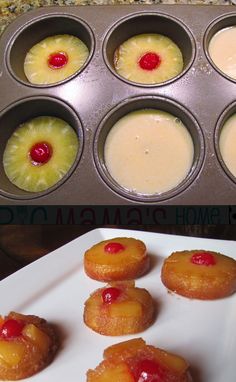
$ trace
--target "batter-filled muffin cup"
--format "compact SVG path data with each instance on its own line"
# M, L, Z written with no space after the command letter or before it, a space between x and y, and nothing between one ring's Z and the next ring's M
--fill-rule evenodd
M160 86L170 82L176 80L186 72L192 64L195 54L195 45L193 37L187 27L178 20L172 17L166 15L146 12L146 13L132 15L123 19L113 26L104 39L103 52L105 62L114 75L126 82L134 84L138 86Z
M228 79L235 82L236 80L236 47L235 43L236 35L236 18L235 14L229 14L220 17L213 21L209 26L206 31L204 38L204 48L208 59L213 67L222 75Z
M143 202L148 201L157 201L169 198L178 194L191 184L200 169L204 155L204 143L201 130L193 116L180 105L178 105L173 101L154 96L150 97L141 96L125 100L114 108L103 118L96 132L94 148L95 162L102 177L107 184L118 193L125 197Z
M33 18L21 28L19 28L13 37L6 52L6 58L8 70L15 79L25 85L36 87L43 87L54 86L65 82L77 75L82 71L89 62L93 54L94 48L94 36L89 26L82 19L66 14L52 14Z
M44 96L34 97L25 98L11 105L0 113L1 140L0 149L1 160L0 163L0 175L2 179L0 190L1 193L8 197L23 199L34 198L54 190L67 180L73 172L77 166L83 149L83 129L79 118L71 107L58 99Z
M235 149L236 131L236 102L232 103L223 112L220 116L217 123L215 133L215 147L218 159L223 169L232 180L236 183L236 153Z

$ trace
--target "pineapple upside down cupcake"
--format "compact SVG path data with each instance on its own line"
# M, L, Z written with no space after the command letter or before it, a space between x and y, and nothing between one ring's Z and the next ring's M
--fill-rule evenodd
M84 323L93 330L104 335L114 336L135 333L143 331L153 323L155 310L154 306L154 302L149 292L145 289L135 287L135 283L131 280L126 282L117 282L111 283L105 287L97 290L93 293L91 295L85 303L84 314Z
M236 291L236 262L234 259L219 253L211 251L197 250L186 251L173 252L164 262L161 273L161 278L164 285L170 290L178 294L191 298L202 299L202 300L222 298L230 295Z
M191 378L188 370L190 365L181 357L150 345L147 345L142 338L136 338L110 346L103 352L104 360L93 370L88 370L87 375L87 382L142 382L190 382Z
M52 84L63 80L72 75L82 67L88 58L89 52L87 46L78 38L72 35L63 35L49 36L38 43L31 48L26 55L24 63L24 72L29 82L33 84Z
M96 244L86 251L84 257L84 268L87 275L93 279L100 281L116 281L134 279L145 273L149 267L149 257L146 252L146 247L143 241L132 238L126 238L115 238L103 241Z
M171 39L163 35L157 34L140 34L130 38L119 46L114 55L114 66L117 73L127 80L145 84L157 84L172 79L181 73L183 69L183 57L180 49Z
M10 312L7 317L0 317L0 380L17 380L29 377L35 374L47 366L53 359L58 347L58 340L56 334L51 326L47 322L46 320L32 315L25 315L14 312Z
M3 166L7 177L15 186L26 191L33 192L40 192L46 190L54 185L58 182L65 176L72 166L76 158L79 147L79 141L75 131L67 122L55 117L44 116L32 119L19 126L10 137L6 145L3 156Z

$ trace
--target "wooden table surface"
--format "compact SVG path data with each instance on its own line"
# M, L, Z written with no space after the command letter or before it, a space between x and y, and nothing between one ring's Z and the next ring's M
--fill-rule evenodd
M119 226L109 225L104 226L82 225L19 225L0 225L0 280L6 277L26 265L85 233L96 228L119 228L141 230L153 232L211 238L229 240L236 240L236 225L128 225Z

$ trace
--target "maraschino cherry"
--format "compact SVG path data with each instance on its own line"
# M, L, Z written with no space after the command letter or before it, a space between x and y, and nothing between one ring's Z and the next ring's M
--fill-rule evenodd
M50 159L52 155L52 148L50 144L46 142L39 142L37 143L31 147L29 154L30 157L34 165L41 165L47 163Z
M121 290L117 288L113 287L108 287L110 288L106 288L102 293L102 298L104 303L109 304L117 300L121 293Z
M155 69L160 65L161 61L161 59L159 55L153 52L149 52L145 54L139 59L139 65L143 70L147 70L150 71Z
M117 253L124 250L125 248L121 243L115 242L109 242L111 243L107 243L104 248L105 252L107 252L113 254Z
M25 326L23 322L15 320L16 319L9 319L5 321L0 329L0 337L7 338L5 339L17 337L21 335L23 327Z
M134 371L135 382L164 382L165 378L165 373L162 367L156 362L152 360L148 359L143 359L145 360L140 360L137 364Z
M68 57L66 53L64 52L57 52L49 55L48 60L48 66L53 69L59 69L63 67L67 64L68 60Z
M194 256L191 257L191 261L193 264L200 265L211 266L216 264L216 261L214 255L209 252L198 252L192 255Z

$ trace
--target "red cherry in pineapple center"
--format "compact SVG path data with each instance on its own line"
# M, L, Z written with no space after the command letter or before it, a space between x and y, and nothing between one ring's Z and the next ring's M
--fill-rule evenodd
M29 154L31 159L35 165L41 165L47 163L50 159L52 155L52 148L50 144L46 142L39 142L37 143L31 147L30 152Z
M121 290L117 288L113 287L109 287L111 288L107 288L102 292L102 296L103 302L109 304L117 300L117 299L120 295L121 294Z
M0 330L0 336L4 338L12 338L20 336L22 332L23 326L24 328L24 323L16 320L14 319L9 319L5 321Z
M216 261L213 255L209 252L197 252L199 253L195 253L191 258L191 262L194 264L199 265L203 265L208 266L215 265L216 263Z
M149 52L145 54L139 59L139 65L143 70L147 70L150 71L155 69L160 65L161 61L161 59L159 55L153 52Z
M117 253L124 250L125 248L121 243L115 242L109 242L111 243L107 243L104 248L105 252L107 252L113 254Z
M63 67L67 64L68 60L68 57L66 53L64 52L57 52L49 55L48 60L48 66L53 69L59 69Z
M159 364L152 360L146 359L145 359L138 362L134 370L135 382L164 382L165 380L165 373L164 371Z

